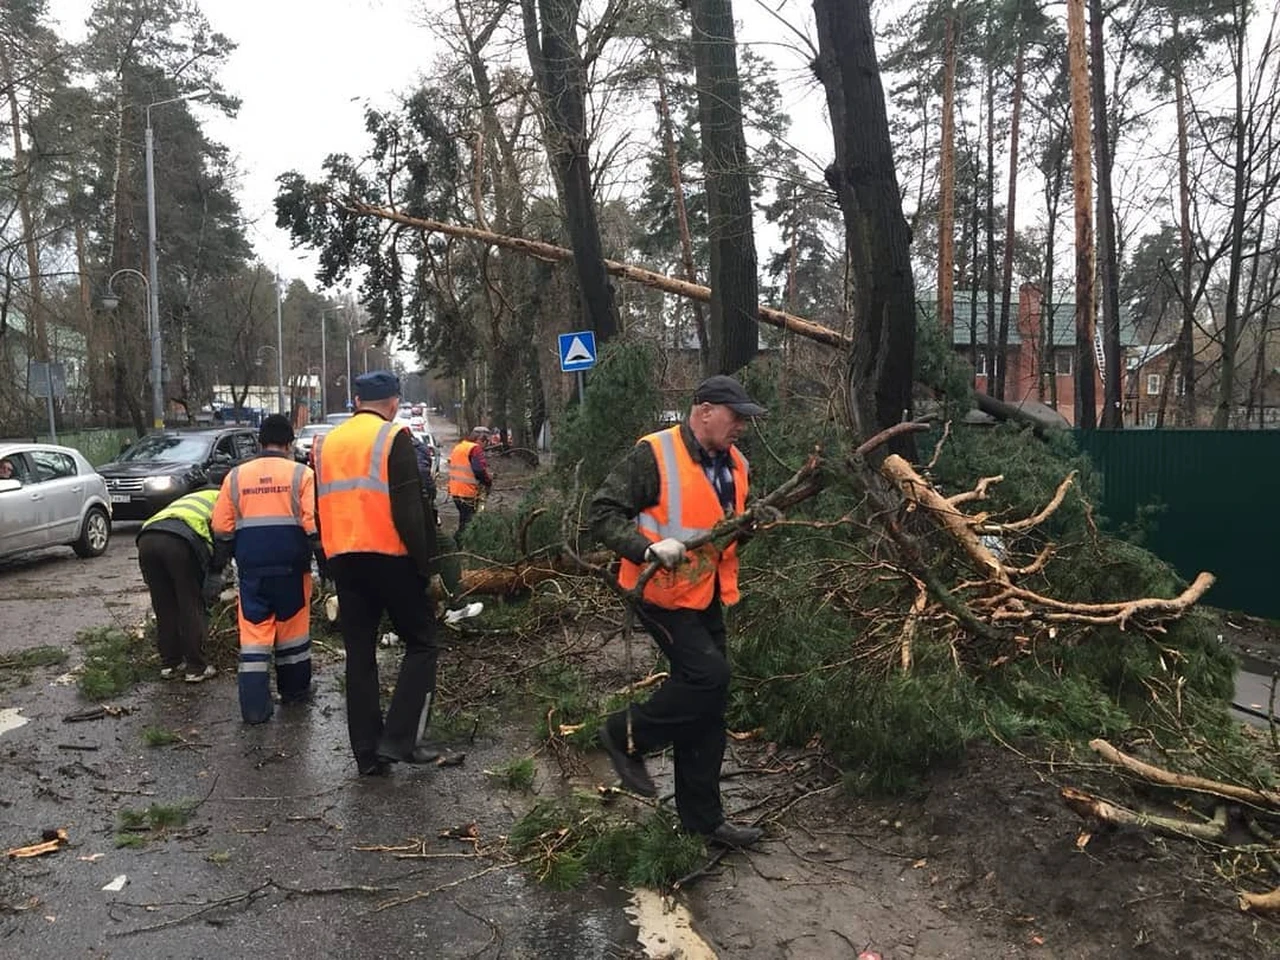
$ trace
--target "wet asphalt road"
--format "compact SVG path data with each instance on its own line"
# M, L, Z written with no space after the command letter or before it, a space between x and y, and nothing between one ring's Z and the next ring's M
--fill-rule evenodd
M39 958L385 957L532 958L633 956L636 942L620 891L593 886L562 895L548 891L500 858L477 856L476 842L439 838L442 831L473 823L480 847L495 845L533 800L502 789L482 773L530 750L531 724L520 719L454 748L468 754L460 768L398 768L389 779L357 778L347 746L338 661L317 667L317 701L309 707L278 711L272 722L251 728L240 723L233 676L196 686L155 680L112 702L129 712L89 722L65 723L63 717L91 706L57 676L67 667L36 669L26 685L8 682L0 693L0 710L18 707L27 724L0 734L0 850L32 843L48 828L66 828L71 846L46 857L6 861L0 875L0 956ZM81 562L67 549L0 563L0 654L42 644L62 646L79 662L74 632L81 627L134 622L147 607L130 528L119 528L105 557ZM120 811L189 800L199 802L191 821L134 850L115 846ZM148 748L142 738L147 727L175 731L184 742ZM361 846L398 847L417 856L399 859L394 851L358 851ZM103 892L102 886L122 874L129 878L120 892Z

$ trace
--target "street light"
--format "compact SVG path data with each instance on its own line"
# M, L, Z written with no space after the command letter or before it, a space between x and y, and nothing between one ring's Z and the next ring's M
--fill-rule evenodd
M277 375L278 397L278 413L286 415L284 391L283 352L282 314L282 290L283 282L277 270L275 281L277 296Z
M156 222L153 133L151 118L151 108L167 104L207 97L213 91L202 89L180 96L150 103L145 107L145 157L148 224L148 269L152 282L148 284L151 320L151 360L153 426L157 429L164 429L164 411L162 373L162 352L158 296L159 290L156 248Z
M322 416L328 414L327 401L327 331L324 317L331 313L335 314L344 309L341 305L333 308L322 309L320 314L322 333L321 398Z
M146 298L144 311L148 334L152 344L152 372L153 426L157 429L163 429L163 395L160 380L161 375L156 364L156 349L159 343L158 328L158 316L153 313L152 286L145 274L133 268L120 268L109 276L106 293L101 299L101 306L108 311L114 311L120 302L114 290L113 285L116 278L123 274L134 276L142 282Z

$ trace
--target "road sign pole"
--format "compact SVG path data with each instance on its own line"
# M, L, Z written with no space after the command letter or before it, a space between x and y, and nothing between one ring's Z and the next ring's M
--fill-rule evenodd
M580 405L584 402L584 378L582 370L578 370L576 373L577 386L578 390L578 401Z
M56 444L58 440L56 430L53 396L54 394L52 372L52 361L46 361L45 367L47 391L46 395L47 409L50 431L52 442Z

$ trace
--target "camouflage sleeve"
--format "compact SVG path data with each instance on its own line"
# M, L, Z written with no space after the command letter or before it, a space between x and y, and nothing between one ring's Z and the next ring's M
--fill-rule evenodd
M641 511L658 503L660 494L658 466L651 446L642 441L612 470L594 496L588 509L588 523L594 537L621 556L638 563L643 562L645 552L650 542L636 527L634 520Z

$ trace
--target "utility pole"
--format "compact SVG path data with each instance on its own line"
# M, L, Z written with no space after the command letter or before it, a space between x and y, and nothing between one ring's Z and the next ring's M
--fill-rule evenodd
M287 415L285 407L283 360L282 309L282 282L277 269L275 280L277 294L277 375L278 397L278 412L282 415Z

